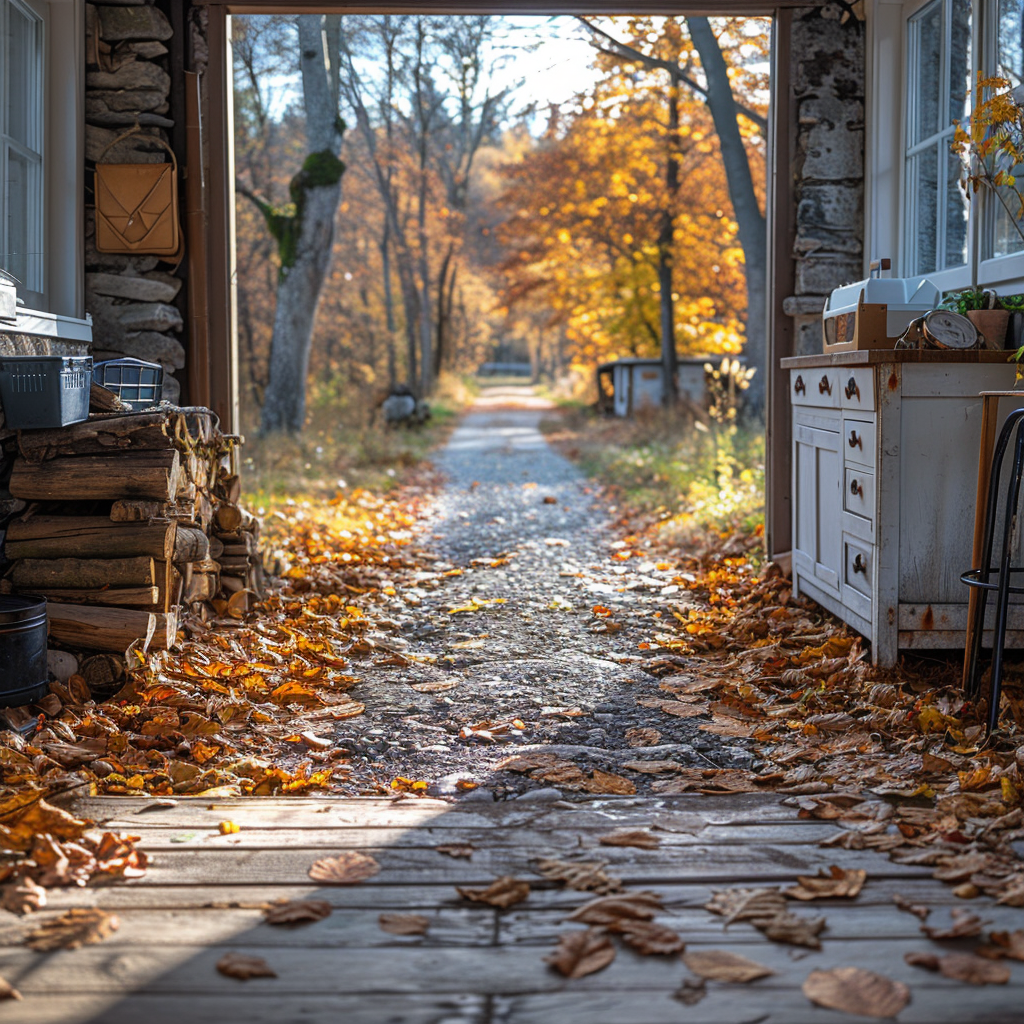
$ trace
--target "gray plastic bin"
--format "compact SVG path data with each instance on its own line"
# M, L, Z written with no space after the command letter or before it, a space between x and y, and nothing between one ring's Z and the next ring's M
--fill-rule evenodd
M35 429L60 427L87 420L89 413L89 399L92 380L92 356L13 356L0 358L0 398L5 416L5 426L14 429Z

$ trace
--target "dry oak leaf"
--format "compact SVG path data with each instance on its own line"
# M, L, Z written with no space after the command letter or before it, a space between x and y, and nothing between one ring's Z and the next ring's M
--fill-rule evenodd
M910 1002L910 989L906 985L870 971L854 967L840 967L827 970L817 970L812 972L803 983L802 990L805 996L816 1005L848 1013L877 1018L895 1017Z
M283 899L273 902L264 908L264 917L267 923L273 925L295 925L309 923L324 919L332 913L332 905L326 900L309 899L288 901Z
M537 861L537 872L550 880L563 882L571 888L580 891L594 891L602 895L622 892L621 879L607 874L603 870L607 862L568 862L548 858Z
M712 899L704 906L707 910L725 917L725 926L736 921L748 921L762 919L770 919L786 910L786 901L778 888L761 888L753 889L737 888L713 892Z
M99 943L109 937L119 926L119 918L96 908L74 908L47 922L28 934L26 942L29 947L37 951L46 952L62 949L76 949L83 945Z
M951 953L940 956L930 952L908 952L903 957L908 964L939 972L948 978L976 985L993 984L1006 984L1010 978L1010 971L1005 965L987 958L967 953Z
M657 849L660 845L660 838L646 830L639 829L635 830L617 830L597 838L600 845L624 847L635 847L645 849Z
M380 865L373 857L353 851L348 851L333 857L320 859L314 862L309 869L308 874L311 879L326 884L350 884L364 880L377 874L381 869Z
M951 912L953 920L952 926L944 927L939 927L922 924L920 930L930 938L934 940L942 940L974 937L980 935L983 928L988 923L969 910L961 908L953 908Z
M641 891L600 897L581 906L565 919L595 925L608 925L624 920L650 920L659 911L663 909L663 899L659 894L648 891Z
M895 894L892 899L895 905L901 910L913 914L922 920L926 920L932 909L923 905L914 903L901 894Z
M702 1000L707 994L705 979L684 978L680 988L673 994L673 998L685 1005L694 1005Z
M631 795L636 794L636 787L633 782L621 776L606 772L599 769L594 769L591 780L587 782L586 787L587 791L595 793Z
M687 767L681 763L671 760L643 760L624 762L622 768L644 774L655 774L679 771Z
M767 937L773 941L815 949L821 949L821 944L818 935L826 928L826 920L822 918L810 919L784 912L768 920L754 920L750 922Z
M216 964L217 971L227 976L243 981L259 977L277 977L276 973L263 958L236 953L226 953Z
M504 909L524 900L529 896L530 890L529 883L511 876L502 876L494 881L491 885L483 889L455 887L463 898L476 902L481 902Z
M667 714L679 717L695 717L707 714L709 713L709 708L707 704L695 703L688 703L676 701L664 701L660 703L660 710Z
M436 852L454 858L471 859L472 855L475 850L474 846L470 844L445 844L434 847Z
M18 880L7 883L0 890L0 907L11 912L19 915L38 910L46 906L47 900L46 890L29 877L25 877Z
M992 932L989 937L994 949L998 950L998 956L1021 961L1024 961L1024 930L1018 930L1011 932Z
M20 1000L23 998L18 990L8 982L4 978L0 977L0 1000Z
M423 915L412 913L381 913L378 918L379 926L382 930L391 934L407 936L426 934L431 919Z
M625 736L627 743L630 747L644 747L657 745L661 739L661 734L657 729L651 728L631 728L626 731Z
M621 919L608 925L608 930L621 936L623 940L643 955L665 955L683 952L685 943L678 933L668 927L649 920Z
M605 931L600 928L591 928L586 931L576 931L560 934L559 944L555 951L544 958L546 962L568 978L576 979L600 970L606 967L614 960L616 953L615 948Z
M797 876L798 886L784 890L784 894L792 899L809 900L840 897L845 898L853 898L858 895L866 879L866 871L862 869L843 869L833 865L826 871L822 868L817 876Z
M740 955L724 950L700 950L685 953L682 958L687 968L695 974L706 979L734 983L747 983L776 973L771 969Z

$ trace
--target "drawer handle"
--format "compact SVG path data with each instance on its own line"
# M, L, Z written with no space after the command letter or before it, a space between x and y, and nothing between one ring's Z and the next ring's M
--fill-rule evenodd
M855 478L851 482L850 490L851 494L859 498L863 498L863 488Z
M827 376L828 375L823 375L818 385L819 393L831 396L832 392L832 386Z
M856 396L857 400L860 401L860 392L855 378L851 377L848 381L845 387L845 394L848 400Z
M854 573L861 573L867 576L867 561L859 552L855 557L852 567Z
M798 375L794 383L794 392L797 394L806 394L806 387L801 375Z
M851 430L848 443L851 448L861 448L863 451L862 437L857 434L855 430Z

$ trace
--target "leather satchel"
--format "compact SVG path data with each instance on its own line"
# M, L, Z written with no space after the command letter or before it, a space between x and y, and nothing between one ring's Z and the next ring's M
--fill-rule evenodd
M96 161L95 176L96 229L95 245L98 252L108 253L157 255L172 260L181 256L182 241L178 211L178 171L176 158L170 147L159 138L149 137L170 151L171 162L155 164L106 164ZM111 142L100 155L100 159L115 144L138 130L134 129Z

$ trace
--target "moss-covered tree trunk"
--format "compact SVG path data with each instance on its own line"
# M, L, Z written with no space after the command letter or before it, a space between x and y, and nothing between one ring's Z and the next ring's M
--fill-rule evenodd
M321 291L330 266L334 236L334 222L341 194L341 178L345 167L338 157L344 126L338 114L338 46L328 44L337 34L337 16L303 15L297 18L308 156L290 184L291 206L281 211L259 202L268 226L277 241L280 261L268 380L261 420L261 433L300 432L304 425L309 354Z

